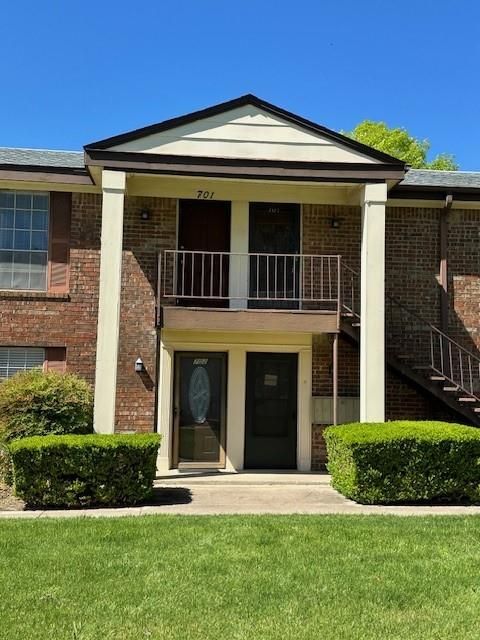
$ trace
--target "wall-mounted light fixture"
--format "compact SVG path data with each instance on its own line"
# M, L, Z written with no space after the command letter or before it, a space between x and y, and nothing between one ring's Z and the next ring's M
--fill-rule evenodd
M149 209L147 208L143 208L142 210L141 208L140 214L141 220L146 221L150 219L151 213Z
M336 229L340 227L340 219L334 217L330 219L330 227Z
M137 373L141 373L145 371L145 367L143 361L139 356L135 362L135 372Z

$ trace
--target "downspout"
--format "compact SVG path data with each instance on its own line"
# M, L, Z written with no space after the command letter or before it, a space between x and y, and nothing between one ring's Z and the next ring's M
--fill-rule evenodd
M448 194L445 199L444 207L440 215L440 268L439 272L440 286L440 328L443 333L448 333L449 323L448 277L448 222L449 212L452 206L453 200L452 194Z

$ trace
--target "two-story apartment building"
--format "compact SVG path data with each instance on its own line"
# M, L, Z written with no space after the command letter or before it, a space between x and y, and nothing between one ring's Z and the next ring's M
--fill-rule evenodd
M400 161L248 94L214 107L86 145L83 152L0 149L0 379L33 366L73 371L88 379L95 387L94 429L100 433L158 431L163 435L159 468L319 468L324 460L322 433L324 425L355 419L365 420L445 418L480 425L480 173L413 170Z

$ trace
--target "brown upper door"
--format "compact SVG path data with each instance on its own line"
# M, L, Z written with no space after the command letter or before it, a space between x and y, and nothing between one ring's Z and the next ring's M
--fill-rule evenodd
M177 267L177 281L178 303L183 305L219 307L228 306L229 255L225 255L230 251L230 228L231 202L217 201L179 200L179 228L178 243L179 255Z

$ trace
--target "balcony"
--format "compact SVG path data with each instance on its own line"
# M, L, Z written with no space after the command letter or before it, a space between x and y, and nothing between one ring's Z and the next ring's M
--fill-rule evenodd
M355 293L349 268L343 264L339 255L326 255L208 252L180 250L165 250L158 257L158 323L165 328L210 330L258 330L310 332L338 332L341 313L354 311Z

